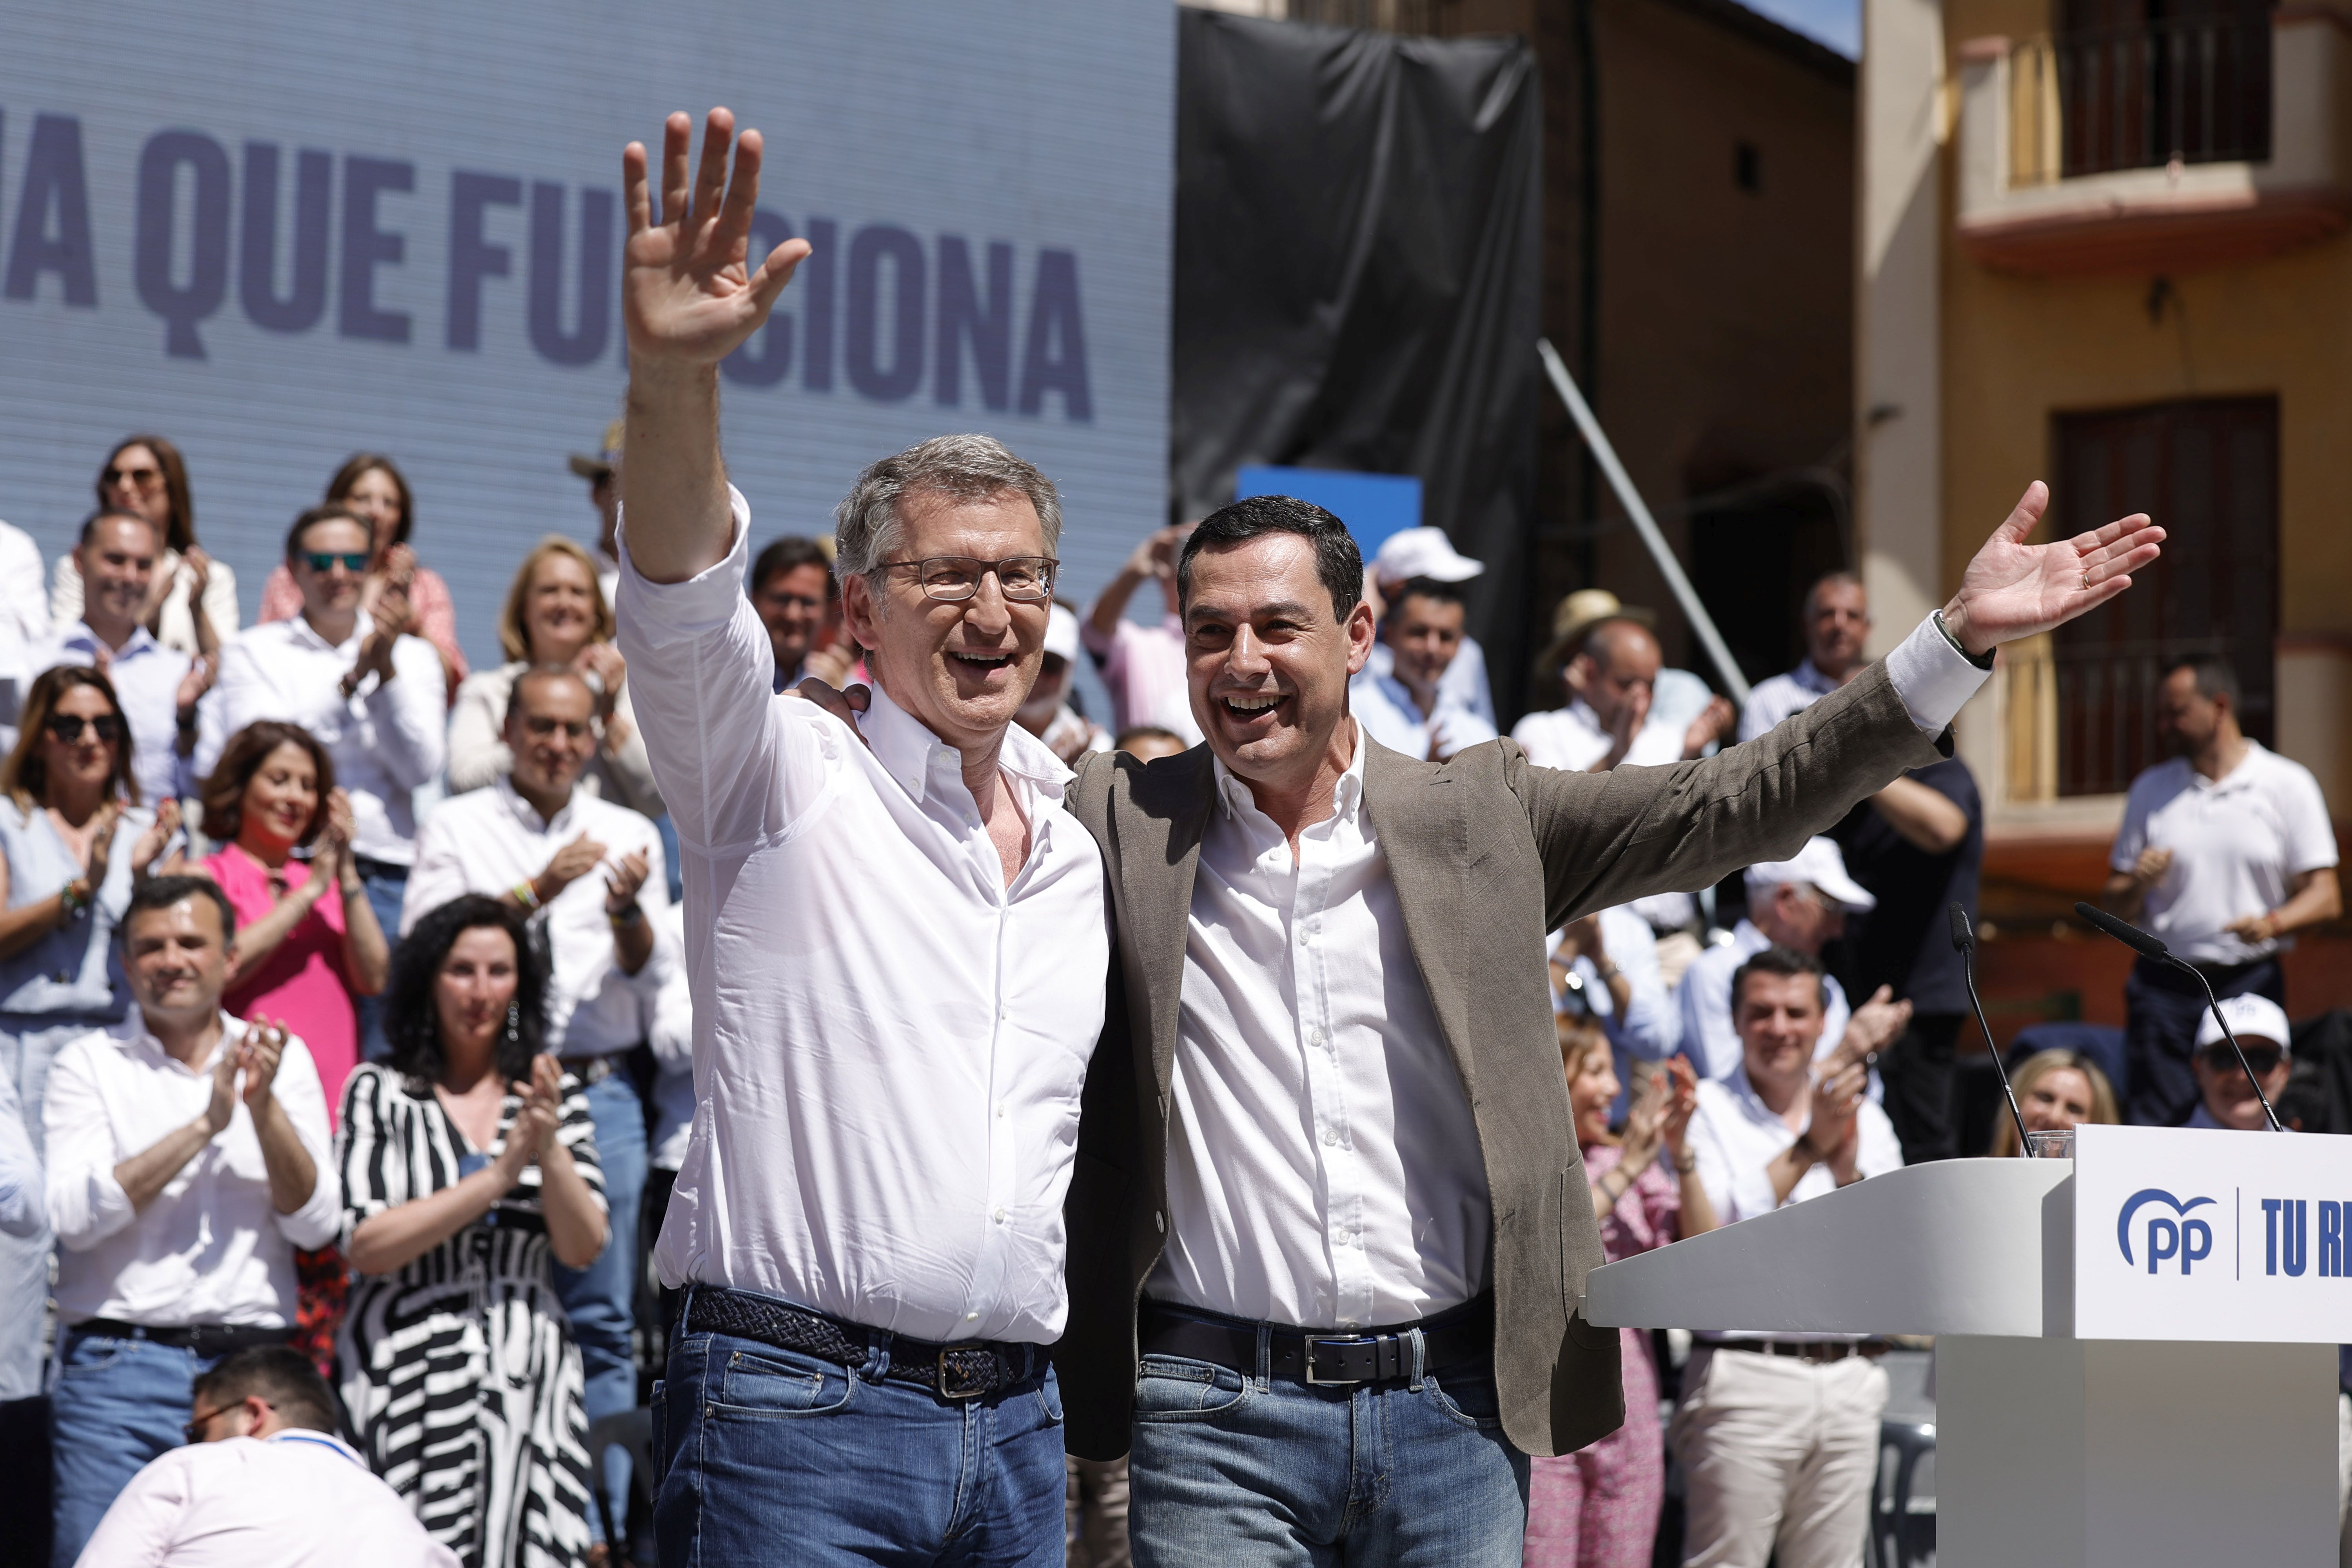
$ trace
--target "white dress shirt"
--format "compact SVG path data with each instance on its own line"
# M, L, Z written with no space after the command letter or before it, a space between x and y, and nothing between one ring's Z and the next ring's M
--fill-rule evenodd
M1732 931L1730 941L1708 946L1688 965L1677 989L1681 1047L1702 1079L1726 1080L1739 1068L1744 1050L1733 1018L1730 987L1734 974L1749 958L1771 946L1770 941L1751 921L1741 919ZM1842 1040L1851 1016L1850 1003L1834 975L1821 975L1825 1017L1817 1048L1816 1060L1834 1050Z
M410 793L439 773L445 758L446 679L438 652L423 638L404 635L394 643L391 660L397 679L386 683L371 674L349 700L340 688L373 628L370 616L361 612L350 638L339 646L328 643L301 616L255 626L225 647L218 679L200 707L201 727L194 773L207 777L227 741L248 723L263 719L300 723L329 749L338 784L351 795L355 826L353 847L359 856L401 867L414 862L416 827Z
M418 834L416 858L404 894L400 934L404 937L425 913L465 893L499 897L544 870L559 850L583 834L608 850L603 863L571 882L531 919L547 937L552 971L546 1005L547 1049L561 1058L591 1058L630 1049L646 1039L650 1009L670 960L659 945L634 977L621 969L606 910L606 871L632 851L644 851L650 868L637 899L649 915L668 906L666 863L658 830L647 817L577 788L552 819L544 822L501 773L489 786L444 800Z
M44 667L30 663L34 652L50 640L52 623L44 584L45 573L37 544L22 530L0 521L0 710L14 716L33 677ZM13 748L13 717L6 740Z
M2145 924L2180 956L2195 963L2248 963L2292 945L2292 938L2251 944L2225 929L2234 921L2269 912L2286 901L2292 879L2306 871L2337 865L2338 854L2324 794L2309 769L2250 740L2243 759L2220 780L2209 780L2182 757L2151 766L2133 781L2110 858L2113 870L2129 872L2145 848L2169 848L2174 858L2165 875L2147 889Z
M1688 1140L1697 1157L1698 1173L1721 1222L1728 1224L1832 1192L1837 1184L1828 1164L1816 1163L1798 1182L1784 1203L1775 1201L1768 1165L1795 1143L1804 1123L1794 1129L1766 1105L1750 1084L1742 1064L1727 1079L1701 1082ZM1859 1142L1855 1170L1861 1177L1874 1176L1902 1167L1901 1145L1883 1109L1864 1099L1857 1107Z
M1387 860L1362 807L1365 747L1360 727L1350 767L1335 787L1333 816L1303 830L1297 863L1280 828L1256 806L1246 784L1219 763L1192 894L1172 1074L1168 1181L1169 1245L1145 1289L1150 1297L1244 1318L1325 1330L1411 1321L1467 1300L1486 1286L1490 1207L1476 1126L1412 952Z
M297 1296L291 1250L322 1247L337 1234L342 1205L321 1086L308 1048L289 1037L271 1089L316 1168L313 1193L297 1212L281 1215L274 1205L260 1143L241 1090L229 1124L173 1177L144 1212L135 1212L113 1169L205 1113L216 1055L191 1068L167 1053L135 1010L123 1025L76 1039L51 1066L44 1095L47 1220L61 1243L55 1295L60 1320L69 1324L98 1317L152 1326L220 1324L280 1327L292 1323ZM234 1047L247 1026L223 1014L221 1048Z
M0 1072L0 1234L18 1237L31 1237L42 1233L46 1223L44 1181L40 1162L23 1118L13 1074Z
M77 1568L457 1568L458 1560L448 1548L430 1539L408 1502L372 1473L361 1455L326 1431L283 1430L268 1438L239 1437L185 1446L167 1451L140 1470L117 1496L85 1547Z
M961 757L877 688L860 738L805 700L772 693L772 647L745 594L749 508L732 493L734 537L729 557L682 584L649 583L624 557L619 635L656 770L683 846L698 1114L655 1256L660 1278L766 1291L856 1322L930 1340L1053 1342L1066 1319L1064 1216L1083 1078L1102 1024L1109 953L1101 854L1061 800L1069 770L1017 725L1004 734L1000 775L1031 826L1031 851L1012 886L961 773Z
M1349 682L1349 710L1379 742L1416 760L1447 759L1466 747L1497 738L1492 722L1477 715L1458 694L1449 691L1442 678L1437 689L1435 711L1424 718L1410 689L1392 674L1376 674L1370 665Z
M650 1097L655 1121L649 1134L649 1163L655 1168L677 1173L683 1164L697 1109L692 1055L694 1013L688 973L685 963L684 905L673 903L648 917L654 920L657 952L666 949L673 960L665 965L661 983L651 1007L646 1039L657 1068Z
M1751 688L1749 698L1741 711L1738 738L1744 742L1762 735L1822 697L1838 689L1838 683L1829 679L1808 658L1793 670L1769 678Z
M131 763L143 804L152 807L193 791L193 779L176 751L179 689L191 666L190 657L160 644L143 626L137 626L120 650L110 649L106 674L115 690L132 743ZM35 653L32 667L35 673L59 665L95 667L101 641L86 622L77 621Z

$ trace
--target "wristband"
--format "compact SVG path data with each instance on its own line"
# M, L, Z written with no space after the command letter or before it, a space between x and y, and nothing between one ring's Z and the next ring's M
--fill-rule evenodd
M510 891L512 896L519 900L527 913L535 913L541 908L542 901L537 893L531 879L526 879L518 882Z
M89 903L89 895L80 890L78 885L81 879L77 878L59 889L60 913L59 925L71 923Z
M645 918L641 904L633 899L630 903L618 910L607 910L608 921L616 929L624 929L639 923Z
M1678 1174L1688 1175L1696 1172L1698 1161L1695 1152L1686 1151L1674 1161L1674 1167Z

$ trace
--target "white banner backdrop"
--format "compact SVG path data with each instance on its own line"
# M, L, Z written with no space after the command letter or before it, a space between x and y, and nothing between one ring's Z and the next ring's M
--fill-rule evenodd
M1164 515L1174 8L1164 0L720 0L680 13L595 0L414 1L394 8L264 0L197 6L156 0L17 0L0 52L0 517L28 530L53 559L93 505L92 479L112 440L135 430L169 436L188 456L200 542L235 568L248 624L288 524L354 449L393 454L415 487L417 554L449 581L469 658L497 663L493 617L519 554L549 531L593 541L596 519L565 456L595 450L626 377L617 311L620 148L635 138L658 150L663 113L724 103L769 140L756 250L791 234L816 243L768 331L726 368L725 431L730 469L752 504L754 546L781 532L829 532L832 507L865 462L921 437L960 428L992 431L1059 482L1066 508L1065 591L1083 601Z

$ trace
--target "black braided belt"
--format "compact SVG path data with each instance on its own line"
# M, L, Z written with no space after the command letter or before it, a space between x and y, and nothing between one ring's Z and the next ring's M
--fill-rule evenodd
M863 1367L870 1358L869 1330L765 1297L713 1287L694 1286L684 1316L684 1333L713 1332L750 1340L822 1359L849 1369ZM989 1342L942 1344L891 1334L884 1336L888 1359L883 1378L923 1387L951 1402L981 1397L1038 1374L1045 1362L1042 1346Z

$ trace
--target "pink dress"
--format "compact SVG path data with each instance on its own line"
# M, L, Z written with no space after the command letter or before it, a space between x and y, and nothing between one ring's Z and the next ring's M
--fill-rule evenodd
M445 581L436 573L420 565L415 570L409 596L417 618L416 632L442 653L448 666L448 684L452 694L469 670L458 641L453 601ZM290 619L302 614L302 595L283 562L272 568L264 584L257 623Z
M257 1013L284 1024L309 1047L325 1093L331 1127L339 1113L342 1085L359 1060L356 1018L344 955L344 920L340 893L331 889L257 968L245 975L224 994L223 1008L235 1017L247 1018ZM274 908L284 884L272 885L278 876L234 842L207 858L202 865L226 895L241 926L261 919ZM309 877L308 865L289 860L283 874L288 879Z
M1630 1328L1621 1330L1626 1419L1622 1428L1583 1449L1557 1458L1534 1458L1522 1568L1646 1568L1652 1558L1663 1498L1664 1461L1658 1412L1658 1380L1648 1334ZM1600 1228L1604 1258L1613 1262L1674 1241L1679 1230L1680 1193L1664 1151L1635 1180ZM1582 1150L1589 1182L1596 1184L1619 1163L1622 1150L1613 1145L1593 1145Z

